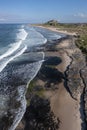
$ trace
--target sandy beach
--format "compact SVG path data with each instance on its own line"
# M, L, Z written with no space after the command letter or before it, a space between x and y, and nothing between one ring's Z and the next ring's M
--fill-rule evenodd
M39 26L37 27L39 27L48 29L52 31L62 33L67 35L71 35L72 36L77 35L76 32L68 32L65 30L60 30L60 28L52 27Z

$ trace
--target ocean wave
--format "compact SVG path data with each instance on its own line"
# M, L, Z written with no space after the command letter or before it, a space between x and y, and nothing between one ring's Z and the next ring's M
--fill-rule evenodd
M27 43L25 43L29 46L27 47L30 47L33 46L31 47L44 44L47 42L47 39L39 32L34 28L32 27L28 28L30 27L27 28L29 33L29 37L27 39Z
M6 61L2 61L0 67L0 72L5 68L7 64L15 58L19 56L24 53L27 48L27 46L25 46L22 50L15 55L8 59L7 57Z
M17 37L17 39L21 40L25 40L27 36L28 33L22 28L23 29L19 29L19 32L16 37Z
M60 35L56 34L52 34L48 37L51 38L53 40L60 39L62 37Z
M36 31L40 33L46 38L48 39L46 40L51 40L49 41L60 39L62 36L62 34L56 32L50 31L50 30L38 27L34 27Z
M43 40L42 44L45 44L47 41L47 39L39 32L34 29L34 30Z
M0 60L1 60L6 57L9 56L19 48L22 43L23 40L25 40L28 34L24 29L19 29L19 33L17 33L17 40L20 40L18 42L10 44L10 47L7 52L6 52L2 55L0 56Z

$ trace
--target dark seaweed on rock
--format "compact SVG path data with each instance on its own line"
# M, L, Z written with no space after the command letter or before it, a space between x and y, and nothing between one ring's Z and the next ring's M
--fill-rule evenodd
M33 130L50 130L48 129L53 130L57 130L59 128L60 120L54 116L53 112L51 110L50 104L49 100L42 98L38 96L35 96L31 99L30 106L27 107L24 117L25 121L25 129L23 130L30 130L28 129Z

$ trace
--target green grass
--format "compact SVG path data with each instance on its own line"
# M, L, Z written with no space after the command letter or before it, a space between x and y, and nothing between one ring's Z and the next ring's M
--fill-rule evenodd
M33 80L29 83L28 88L27 92L28 90L28 92L32 92L35 86L35 81Z
M37 87L36 84L37 80L33 79L28 86L27 94L26 95L30 97L28 98L27 99L27 106L31 105L30 104L30 101L32 97L32 96L36 95L41 96L39 97L44 97L44 91L45 91L42 86L42 89L40 85L40 89L39 90L35 88ZM29 96L30 94L31 96Z
M38 91L37 90L36 95L38 95L40 97L44 97L44 94L45 90L43 89Z
M79 36L81 37L76 40L76 44L82 51L84 53L87 55L87 35L83 35L85 36Z

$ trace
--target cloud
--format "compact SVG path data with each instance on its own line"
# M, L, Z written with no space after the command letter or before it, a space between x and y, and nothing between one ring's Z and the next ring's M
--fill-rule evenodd
M1 18L0 17L0 21L5 21L7 19Z
M74 17L85 18L87 18L87 14L83 13L77 13L79 14L74 14Z

